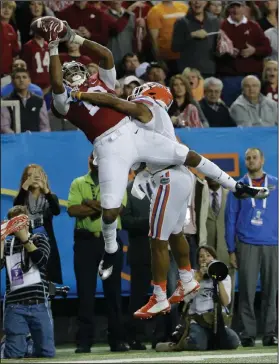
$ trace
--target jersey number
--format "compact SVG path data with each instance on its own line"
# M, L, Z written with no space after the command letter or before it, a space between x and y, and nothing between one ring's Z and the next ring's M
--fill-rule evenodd
M101 107L95 106L87 102L83 101L84 106L89 110L89 114L92 116L93 116L97 113L100 108ZM105 89L101 86L96 86L94 87L90 87L87 91L88 93L101 92L107 93L107 90Z
M46 52L42 60L40 52L36 52L35 57L37 67L36 72L39 73L43 73L44 71L43 67L47 67L47 71L49 71L49 69L50 57L48 52Z

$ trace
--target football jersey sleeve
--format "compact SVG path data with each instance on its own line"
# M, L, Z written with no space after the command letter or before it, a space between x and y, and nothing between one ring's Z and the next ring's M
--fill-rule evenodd
M107 87L112 90L115 90L116 78L116 71L115 67L109 70L104 69L100 67L99 68L99 76L100 80L104 82Z
M52 93L53 101L53 106L56 112L60 114L61 116L65 116L68 112L70 107L70 103L68 102L69 98L67 89L65 87L64 93L60 94L56 94Z

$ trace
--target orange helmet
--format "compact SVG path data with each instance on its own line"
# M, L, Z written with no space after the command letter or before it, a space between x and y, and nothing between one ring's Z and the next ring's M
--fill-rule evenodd
M173 101L173 97L171 92L169 88L165 86L155 82L148 82L134 89L132 94L132 98L138 97L139 95L143 96L147 96L155 100L157 104L158 104L162 107L167 111L170 107Z

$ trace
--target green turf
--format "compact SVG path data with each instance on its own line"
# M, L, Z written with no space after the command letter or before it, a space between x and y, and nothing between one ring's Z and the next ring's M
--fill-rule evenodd
M126 360L140 358L158 358L191 356L196 357L193 362L214 363L277 363L277 356L267 356L257 357L255 356L251 358L247 357L243 358L234 358L234 354L247 354L270 353L277 353L277 347L263 347L262 345L258 345L253 348L245 348L241 347L236 350L230 351L220 351L193 352L165 353L158 353L153 350L149 349L145 351L132 351L125 353L111 353L108 347L100 346L92 348L92 353L88 354L74 354L74 348L64 348L66 347L57 348L57 356L50 362L61 361L86 361L90 362L92 360L105 360L124 359ZM206 359L197 361L197 356L210 355L221 355L221 354L231 356L227 358ZM50 361L45 359L25 359L18 361L13 361L13 363L32 362L39 362ZM2 360L2 363L9 362L8 360Z

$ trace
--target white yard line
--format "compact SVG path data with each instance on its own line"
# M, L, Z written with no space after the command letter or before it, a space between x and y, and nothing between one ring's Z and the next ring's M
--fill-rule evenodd
M263 357L273 357L278 355L276 353L265 352L267 353L257 353L237 354L203 355L192 355L190 356L186 354L185 356L154 357L150 358L131 358L123 359L125 358L117 359L110 359L86 360L74 361L74 363L86 364L89 363L95 364L102 363L104 364L109 363L117 364L120 363L152 363L169 362L173 363L180 362L194 362L203 361L209 359L236 359L258 357L256 358ZM55 363L68 364L70 361L58 361L54 360L51 362ZM37 362L32 359L32 363L43 363L41 362Z

